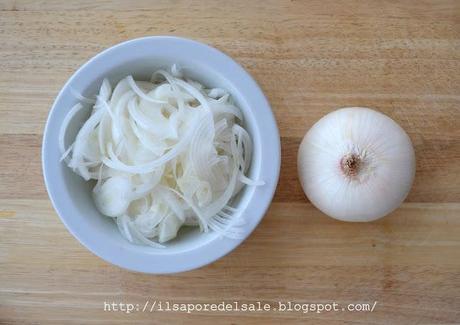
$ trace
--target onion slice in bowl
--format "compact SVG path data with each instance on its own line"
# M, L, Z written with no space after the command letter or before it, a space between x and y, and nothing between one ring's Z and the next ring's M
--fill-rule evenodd
M101 213L115 219L121 234L130 242L159 248L164 243L176 237L178 230L186 224L197 224L203 232L212 230L231 238L241 238L244 234L238 229L244 222L238 218L238 210L230 207L232 200L244 186L263 186L263 180L252 180L246 175L249 169L252 155L252 140L248 132L242 127L243 116L226 91L219 88L207 89L195 81L183 79L177 67L173 67L172 73L162 70L156 71L151 82L140 82L129 76L123 79L112 89L108 80L104 79L91 114L78 133L73 144L66 149L64 143L65 134L70 121L84 106L77 103L65 118L59 137L59 146L67 165L86 180L97 179L93 196L96 206ZM154 77L163 77L159 83Z

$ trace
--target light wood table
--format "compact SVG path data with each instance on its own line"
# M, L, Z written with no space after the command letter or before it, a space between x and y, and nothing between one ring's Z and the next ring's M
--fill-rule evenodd
M96 1L92 0L70 1L2 0L0 7L0 323L112 324L129 322L165 324L174 323L213 324L220 323L312 323L415 324L460 322L460 1L347 1L325 0L301 1ZM231 254L204 268L171 276L155 276L132 273L108 264L88 252L68 233L51 206L42 180L40 152L43 127L50 107L61 86L79 66L100 51L122 41L146 35L179 35L205 42L229 54L244 66L260 84L271 103L279 125L282 143L282 171L276 195L269 211L255 232ZM335 221L322 214L305 199L297 179L295 162L298 145L305 131L324 114L342 106L368 106L384 112L401 124L413 141L417 157L417 173L413 190L400 209L380 221L367 224L352 224ZM377 303L373 312L223 312L195 312L190 314L174 312L130 313L104 311L104 302L121 302L144 305L147 300L177 303L264 302L276 307L279 301L305 303Z

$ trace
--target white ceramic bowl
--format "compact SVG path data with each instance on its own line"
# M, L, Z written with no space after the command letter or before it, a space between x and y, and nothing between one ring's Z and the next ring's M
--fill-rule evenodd
M167 243L166 249L155 249L130 243L121 236L113 220L100 214L95 207L91 195L91 185L75 174L60 161L60 153L58 147L58 135L60 126L67 112L78 101L73 94L73 90L88 97L96 94L104 77L108 77L112 84L130 74L140 80L147 80L155 70L161 67L170 67L174 62L184 68L184 74L208 86L226 88L243 112L246 128L251 135L254 143L254 153L249 176L265 181L265 186L247 187L241 192L236 204L247 222L244 234L245 239L252 232L264 215L272 199L278 181L280 165L280 140L275 120L267 100L256 83L244 69L229 57L216 49L195 41L174 37L146 37L125 42L112 47L95 56L77 70L60 91L49 114L44 134L42 152L43 172L48 193L55 209L68 230L88 249L106 261L130 270L149 273L172 273L194 269L214 261L228 253L244 241L220 237L215 232L201 233L196 227L181 231L176 239ZM69 128L67 144L71 142L81 124L87 116L81 116L74 119Z

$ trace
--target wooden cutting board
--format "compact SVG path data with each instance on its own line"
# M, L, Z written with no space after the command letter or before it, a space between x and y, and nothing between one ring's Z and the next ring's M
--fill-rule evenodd
M0 7L0 323L112 324L129 322L165 324L176 323L208 324L225 323L354 323L397 324L460 323L460 2L455 0L427 1L348 1L326 0L300 1L115 1L62 1L2 0ZM83 248L67 231L51 207L42 179L40 156L42 132L50 106L62 85L81 64L105 48L125 40L148 35L179 35L205 42L231 55L254 76L271 102L280 130L282 146L282 171L276 195L269 211L253 235L229 255L210 265L194 271L170 276L155 276L132 273L107 264ZM417 174L413 189L401 208L380 221L367 224L352 224L335 221L322 214L305 199L297 179L295 162L298 145L305 131L324 114L342 106L368 106L381 111L393 118L408 132L414 144L417 157ZM334 312L192 312L104 312L104 302L139 304L141 309L147 301L178 303L262 302L277 308L279 301L316 304L336 302L346 310ZM349 304L369 303L376 308L371 312L347 311Z

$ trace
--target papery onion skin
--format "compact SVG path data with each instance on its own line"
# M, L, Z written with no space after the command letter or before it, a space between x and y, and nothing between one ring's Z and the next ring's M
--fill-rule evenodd
M367 108L357 107L350 107L337 110L328 114L315 123L302 140L298 153L298 174L304 192L313 205L329 216L339 220L360 222L376 220L388 214L400 206L410 191L415 175L415 155L411 140L404 130L394 121L386 115Z

